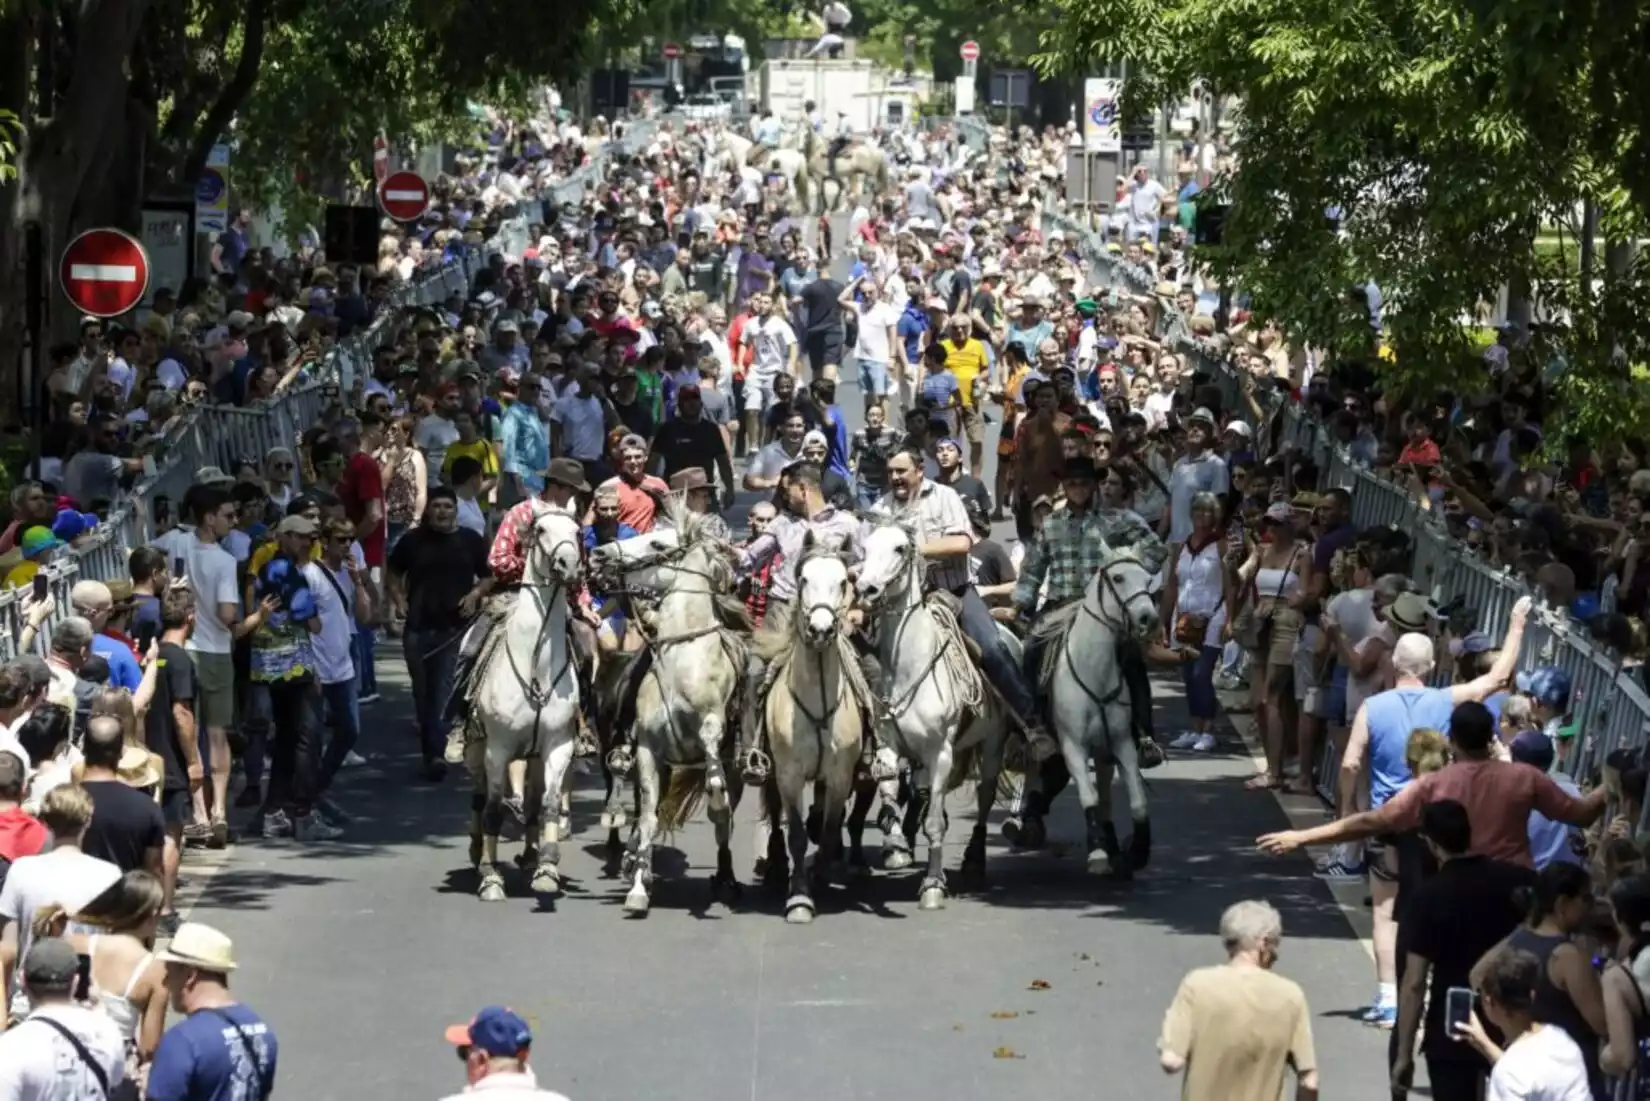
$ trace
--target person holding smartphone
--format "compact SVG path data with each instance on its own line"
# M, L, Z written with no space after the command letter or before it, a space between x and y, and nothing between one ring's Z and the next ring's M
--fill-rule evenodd
M1391 1068L1391 1086L1395 1097L1408 1090L1417 1052L1417 1041L1429 980L1432 993L1424 1012L1425 1033L1420 1052L1426 1060L1428 1079L1435 1101L1477 1101L1490 1067L1482 1055L1459 1036L1461 990L1471 1007L1470 973L1475 963L1516 929L1525 915L1515 896L1535 882L1534 870L1470 853L1472 826L1463 804L1447 799L1431 803L1423 810L1420 831L1423 841L1441 866L1437 874L1420 885L1400 927L1407 951L1402 970Z

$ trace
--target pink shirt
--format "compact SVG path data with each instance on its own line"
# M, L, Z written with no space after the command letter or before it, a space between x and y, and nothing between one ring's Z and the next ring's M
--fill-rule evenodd
M1533 868L1528 841L1527 824L1531 810L1539 810L1547 819L1571 820L1582 803L1565 792L1540 770L1525 764L1493 760L1461 760L1411 782L1380 809L1380 814L1395 832L1419 827L1424 806L1439 800L1454 800L1465 806L1472 829L1471 853Z

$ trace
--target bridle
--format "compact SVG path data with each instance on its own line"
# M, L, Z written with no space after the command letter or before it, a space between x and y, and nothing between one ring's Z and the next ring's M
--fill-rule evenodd
M523 676L508 645L504 646L506 661L534 710L534 728L528 756L537 756L543 708L550 698L550 691L561 679L572 663L572 645L567 646L560 667L553 670L547 685L539 680L537 671L546 645L551 642L551 604L558 594L565 601L574 579L552 569L545 570L546 581L527 581L527 576L532 570L524 570L522 586L531 596L542 621L532 648L528 676ZM574 539L564 538L556 541L547 549L540 543L545 523L556 515L566 515L551 507L544 511L536 511L530 530L532 540L525 561L530 567L540 558L547 558L553 568L558 552L566 545L578 550L578 542Z
M882 701L888 717L897 722L898 718L914 700L917 693L945 659L951 647L956 644L954 636L949 632L942 634L942 641L921 673L912 680L909 688L893 700ZM903 566L894 574L897 579L902 579L899 590L903 595L920 591L920 566L916 554L916 543L908 537L897 551ZM907 625L914 614L925 609L924 602L919 598L910 603L902 612L893 629L892 652L898 653ZM867 609L873 613L890 605L895 589L891 584L877 599L867 603Z
M1100 610L1091 607L1087 590L1079 603L1079 612L1103 626L1125 637L1134 635L1128 621L1128 610L1136 600L1151 600L1151 594L1146 588L1126 599L1121 594L1114 579L1108 573L1109 564L1100 568L1098 575L1101 584L1121 610L1122 619L1120 623L1106 616L1103 604ZM1088 698L1097 705L1107 741L1110 741L1110 724L1106 709L1121 697L1127 685L1120 666L1116 670L1116 682L1103 697L1085 681L1072 656L1069 636L1061 642L1065 662L1072 679ZM1138 565L1138 560L1126 557L1125 561L1133 561Z

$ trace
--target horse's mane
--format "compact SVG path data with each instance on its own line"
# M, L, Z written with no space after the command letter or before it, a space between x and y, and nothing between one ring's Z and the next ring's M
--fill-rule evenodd
M711 533L704 514L696 513L687 507L682 497L673 495L664 500L662 507L664 518L677 531L680 549L684 552L702 548L709 551L708 566L716 593L712 603L722 628L742 633L751 631L753 625L744 603L731 595L734 575L730 562L730 548L723 540Z

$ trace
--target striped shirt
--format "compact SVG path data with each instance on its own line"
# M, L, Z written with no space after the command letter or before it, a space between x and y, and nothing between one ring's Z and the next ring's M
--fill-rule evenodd
M740 570L753 573L780 556L771 573L768 597L769 602L793 600L796 592L796 567L802 556L805 537L811 530L816 539L835 551L847 551L857 558L861 523L853 512L827 507L810 520L787 515L777 517L766 532L740 552Z
M870 510L877 515L914 523L918 545L953 536L967 536L972 546L973 534L966 508L960 495L953 489L925 478L915 498L902 504L890 493L884 494ZM932 587L954 590L973 584L973 573L969 555L965 552L956 556L930 561L927 580Z

